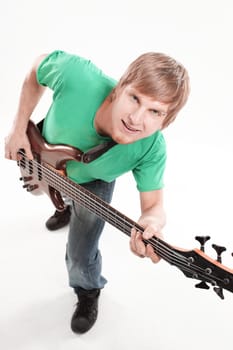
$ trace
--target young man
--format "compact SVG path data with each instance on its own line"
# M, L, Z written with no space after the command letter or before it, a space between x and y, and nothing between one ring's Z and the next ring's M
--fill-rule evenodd
M78 148L85 152L104 142L114 140L117 144L92 162L86 164L74 161L67 162L66 172L68 177L85 187L106 201L111 202L115 179L122 174L132 170L140 195L141 215L138 222L144 229L143 238L148 239L154 236L160 236L165 223L165 215L163 207L163 176L166 158L165 142L161 130L169 125L186 102L189 92L189 80L187 72L183 66L171 57L158 53L145 53L132 62L118 83L106 75L91 62L81 57L61 51L55 51L47 55L43 55L38 58L26 78L23 85L18 108L11 132L6 139L5 157L14 160L18 158L17 152L20 148L24 149L29 159L33 157L26 131L29 119L46 87L53 90L53 101L44 121L42 135L50 144L67 144ZM98 298L101 290L107 282L101 273L101 255L97 245L105 222L73 201L71 207L71 215L66 257L70 285L78 296L78 304L71 321L71 329L77 333L83 333L89 330L97 320ZM133 229L130 241L130 247L133 253L141 257L149 256L153 262L158 262L159 258L150 245L144 246L141 234Z

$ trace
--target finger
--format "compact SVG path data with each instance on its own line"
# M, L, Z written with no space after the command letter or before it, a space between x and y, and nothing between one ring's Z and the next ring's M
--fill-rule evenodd
M17 156L17 161L18 161L22 160L22 156L18 151Z
M7 159L11 159L11 155L10 152L5 152L5 158Z
M136 230L133 228L131 231L130 246L131 251L134 253L135 253L136 249L135 239L136 237Z
M10 159L14 160L18 160L18 153L16 152L12 152L10 153L11 157Z
M25 147L24 149L27 157L29 160L33 160L33 155L30 147Z
M142 236L140 232L138 232L136 233L135 242L136 250L137 254L139 254L141 256L145 256L146 250L145 244L144 244L142 240Z
M155 234L156 231L157 233L157 229L155 227L151 228L152 227L148 227L144 230L143 234L143 238L145 239L149 239L152 238Z
M141 254L141 253L138 249L137 244L138 244L137 242L138 238L137 238L139 234L141 237L141 234L136 232L136 229L132 229L131 231L130 248L132 252L136 255L140 257L145 257L145 254ZM141 238L140 239L141 241Z
M30 148L26 148L22 149L23 150L17 152L17 160L19 160L26 156L27 159L29 160L33 160L34 158L34 157Z
M154 263L158 263L159 262L161 258L156 254L155 253L153 248L149 243L146 248L146 256L150 258Z
M11 159L11 153L8 147L6 145L5 147L5 154L4 155L6 159Z
M10 152L5 152L5 158L11 160L16 160L16 159L12 153Z

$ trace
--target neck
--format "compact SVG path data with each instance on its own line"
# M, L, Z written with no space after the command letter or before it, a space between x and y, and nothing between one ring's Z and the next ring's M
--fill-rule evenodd
M110 136L110 120L109 116L111 112L111 102L109 98L107 97L101 105L97 111L95 116L94 125L98 134L102 135L103 136Z

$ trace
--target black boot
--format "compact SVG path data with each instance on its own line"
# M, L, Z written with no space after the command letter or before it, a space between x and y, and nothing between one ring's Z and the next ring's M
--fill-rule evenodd
M96 321L98 313L98 300L100 293L100 289L99 289L86 290L82 288L78 288L74 290L78 296L78 301L76 309L72 317L71 322L71 328L73 332L78 333L84 333L88 331L94 324Z
M65 226L69 223L70 219L71 211L70 212L70 207L68 204L63 211L58 211L56 210L54 214L47 220L45 224L48 230L52 230L51 231L59 229Z

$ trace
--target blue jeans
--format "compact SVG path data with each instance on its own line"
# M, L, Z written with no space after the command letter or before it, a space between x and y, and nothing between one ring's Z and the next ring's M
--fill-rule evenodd
M69 278L69 283L75 290L80 287L87 289L103 288L107 281L101 274L102 266L102 259L100 251L98 247L99 239L104 227L105 222L89 211L75 202L72 202L72 211L67 245L66 254L66 262ZM108 183L101 180L94 181L81 185L107 202L110 203L112 198L115 182Z

